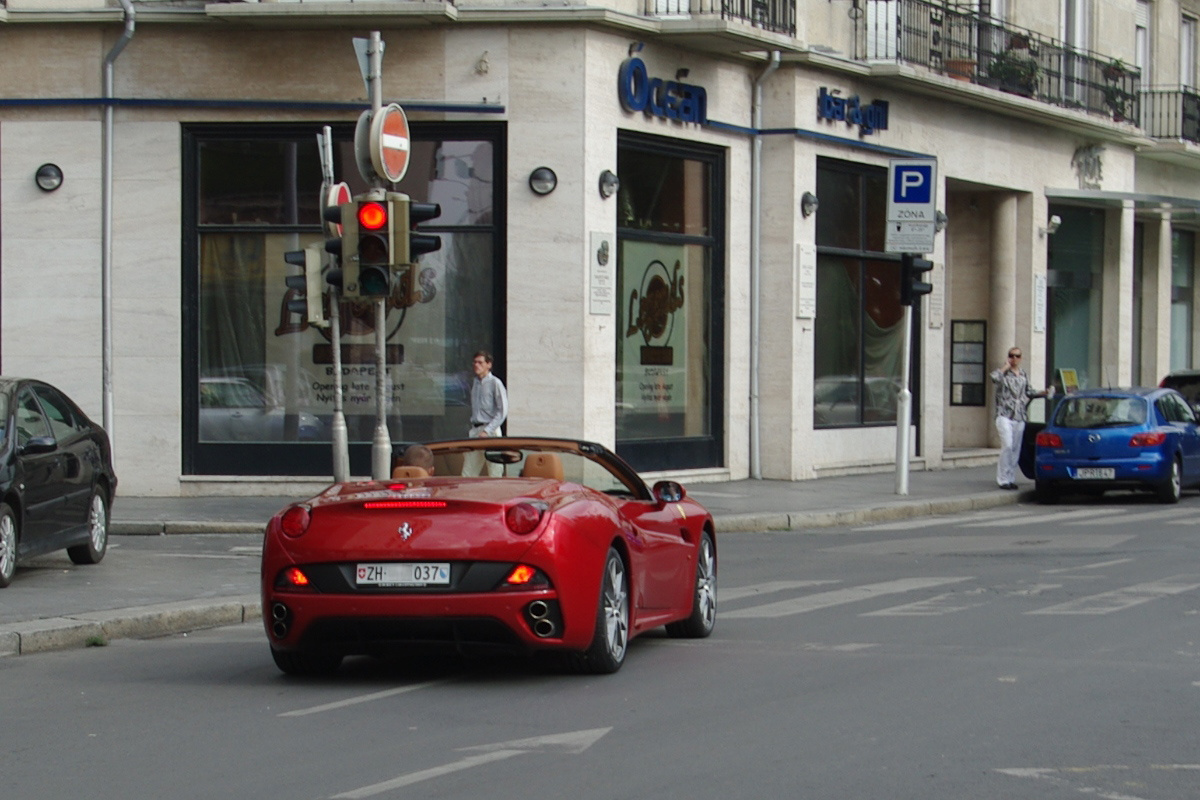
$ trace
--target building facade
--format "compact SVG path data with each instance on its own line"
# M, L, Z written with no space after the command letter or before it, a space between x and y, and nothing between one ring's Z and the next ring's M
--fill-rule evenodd
M334 389L341 383L353 475L368 475L377 410L374 308L341 301L340 376L330 333L289 308L285 254L325 239L319 133L329 129L334 180L366 190L355 123L370 103L353 40L381 32L383 100L403 106L412 128L409 172L392 189L442 208L422 229L441 237L442 248L422 258L415 292L387 301L383 408L393 443L463 436L468 428L471 355L489 349L510 392L509 433L593 439L614 447L643 471L704 478L802 479L842 471L890 468L895 462L905 337L898 254L885 247L888 168L893 159L936 159L940 227L931 253L933 290L912 313L910 458L931 469L993 457L989 373L1013 344L1023 347L1034 383L1155 384L1169 369L1196 365L1196 253L1200 120L1194 35L1200 2L929 3L915 0L685 4L645 0L547 8L540 5L349 0L199 3L188 0L7 0L0 12L0 59L12 79L0 104L0 371L50 379L111 430L122 491L140 496L300 490L328 483ZM45 164L59 168L62 185L47 191L34 179Z

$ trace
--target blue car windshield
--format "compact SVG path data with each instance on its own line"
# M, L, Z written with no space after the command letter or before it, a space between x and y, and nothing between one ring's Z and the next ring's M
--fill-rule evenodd
M1057 427L1068 428L1091 428L1142 425L1147 421L1147 406L1145 400L1139 397L1092 397L1067 397L1059 404L1054 423Z

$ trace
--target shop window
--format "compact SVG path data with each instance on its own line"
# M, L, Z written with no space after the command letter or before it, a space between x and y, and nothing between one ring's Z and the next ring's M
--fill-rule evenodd
M902 387L901 368L904 344L903 328L904 314L899 300L900 272L898 257L883 252L885 226L887 170L821 158L818 163L817 192L820 202L817 218L817 306L814 334L813 424L819 428L895 423L899 393ZM914 354L920 345L914 340Z
M340 302L342 375L334 375L331 330L310 326L301 315L289 312L285 276L297 270L284 262L284 253L324 241L319 204L321 171L313 129L197 126L184 135L190 168L185 176L185 225L195 249L190 253L185 340L185 472L196 474L329 474L334 390L340 379L353 473L368 474L376 419L375 303ZM500 127L414 126L410 166L404 181L391 187L419 201L440 203L442 215L421 227L441 237L441 249L421 257L419 301L409 304L396 295L387 302L385 401L388 431L395 443L461 436L469 429L469 391L472 353L481 348L503 355L499 253L502 227L496 198ZM335 128L335 173L357 195L368 188L354 166L353 129Z
M950 404L958 406L984 406L986 402L985 382L986 372L986 320L960 320L951 322L951 389Z
M717 466L723 463L722 439L723 299L717 223L711 209L721 207L721 157L717 151L690 148L657 138L622 135L618 151L618 208L616 366L616 414L617 450L641 470Z

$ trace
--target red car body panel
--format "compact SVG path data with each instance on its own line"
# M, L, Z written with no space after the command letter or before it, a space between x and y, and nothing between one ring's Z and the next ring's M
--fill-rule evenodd
M654 498L640 481L629 493L609 494L569 481L519 477L488 478L432 477L410 480L336 484L302 504L310 513L306 531L295 537L283 532L284 509L268 523L264 542L261 582L264 623L272 648L280 652L332 648L347 654L427 643L443 635L465 644L481 633L480 643L539 649L585 650L594 638L604 564L611 546L616 548L626 562L630 589L629 636L688 617L693 610L699 543L706 530L713 537L712 516L686 494L673 503ZM450 587L364 588L353 584L356 565L393 562L451 563ZM540 504L546 510L531 533L517 534L506 525L505 511L518 503ZM552 635L535 632L529 608L536 599L552 603L559 614ZM535 567L549 583L517 587L501 585L512 567L519 564ZM281 577L289 567L298 567L313 579L308 587L296 587ZM411 503L413 507L386 507L387 503ZM372 501L386 506L367 508Z

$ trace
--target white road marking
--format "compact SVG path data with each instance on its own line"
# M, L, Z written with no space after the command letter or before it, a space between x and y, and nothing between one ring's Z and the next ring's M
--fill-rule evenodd
M971 580L971 577L933 577L904 579L819 593L731 611L725 611L721 616L725 618L773 618L810 612L838 605L866 600L885 595L902 593Z
M961 594L951 593L945 593L920 601L865 613L859 616L938 616L965 610L983 605L983 602L964 602L965 596Z
M1107 518L1067 521L1064 525L1087 525L1091 526L1118 525L1131 525L1145 521L1160 520L1165 518L1176 517L1183 515L1194 515L1194 511L1187 508L1173 507L1169 509L1130 513L1115 514Z
M1030 615L1102 615L1121 611L1162 597L1179 594L1200 588L1200 575L1178 575L1158 581L1139 584L1074 600L1042 609L1025 612Z
M837 580L802 580L798 581L782 581L766 582L758 585L735 588L718 587L718 600L724 602L741 599L747 597L799 588L836 583L841 583Z
M352 706L439 685L450 682L447 680L437 680L410 685L359 696L308 708L281 713L278 717L299 717Z
M919 529L928 527L958 525L964 526L982 518L990 521L994 518L994 511L987 512L973 512L955 515L927 517L919 517L893 522L876 524L853 528L856 531L897 531ZM1018 519L1022 517L1033 517L1040 512L1028 511L1009 511L1005 510L1006 519Z
M1132 562L1133 559L1128 558L1124 558L1084 565L1046 570L1042 570L1043 574L1058 574L1078 571L1083 570L1100 569L1106 567Z
M1062 523L1068 524L1074 521L1094 517L1103 517L1124 514L1124 509L1107 507L1090 509L1074 509L1048 514L1032 514L1024 515L999 513L989 520L976 523L968 523L961 526L970 528L989 527L1007 527L1033 523L1049 525Z

